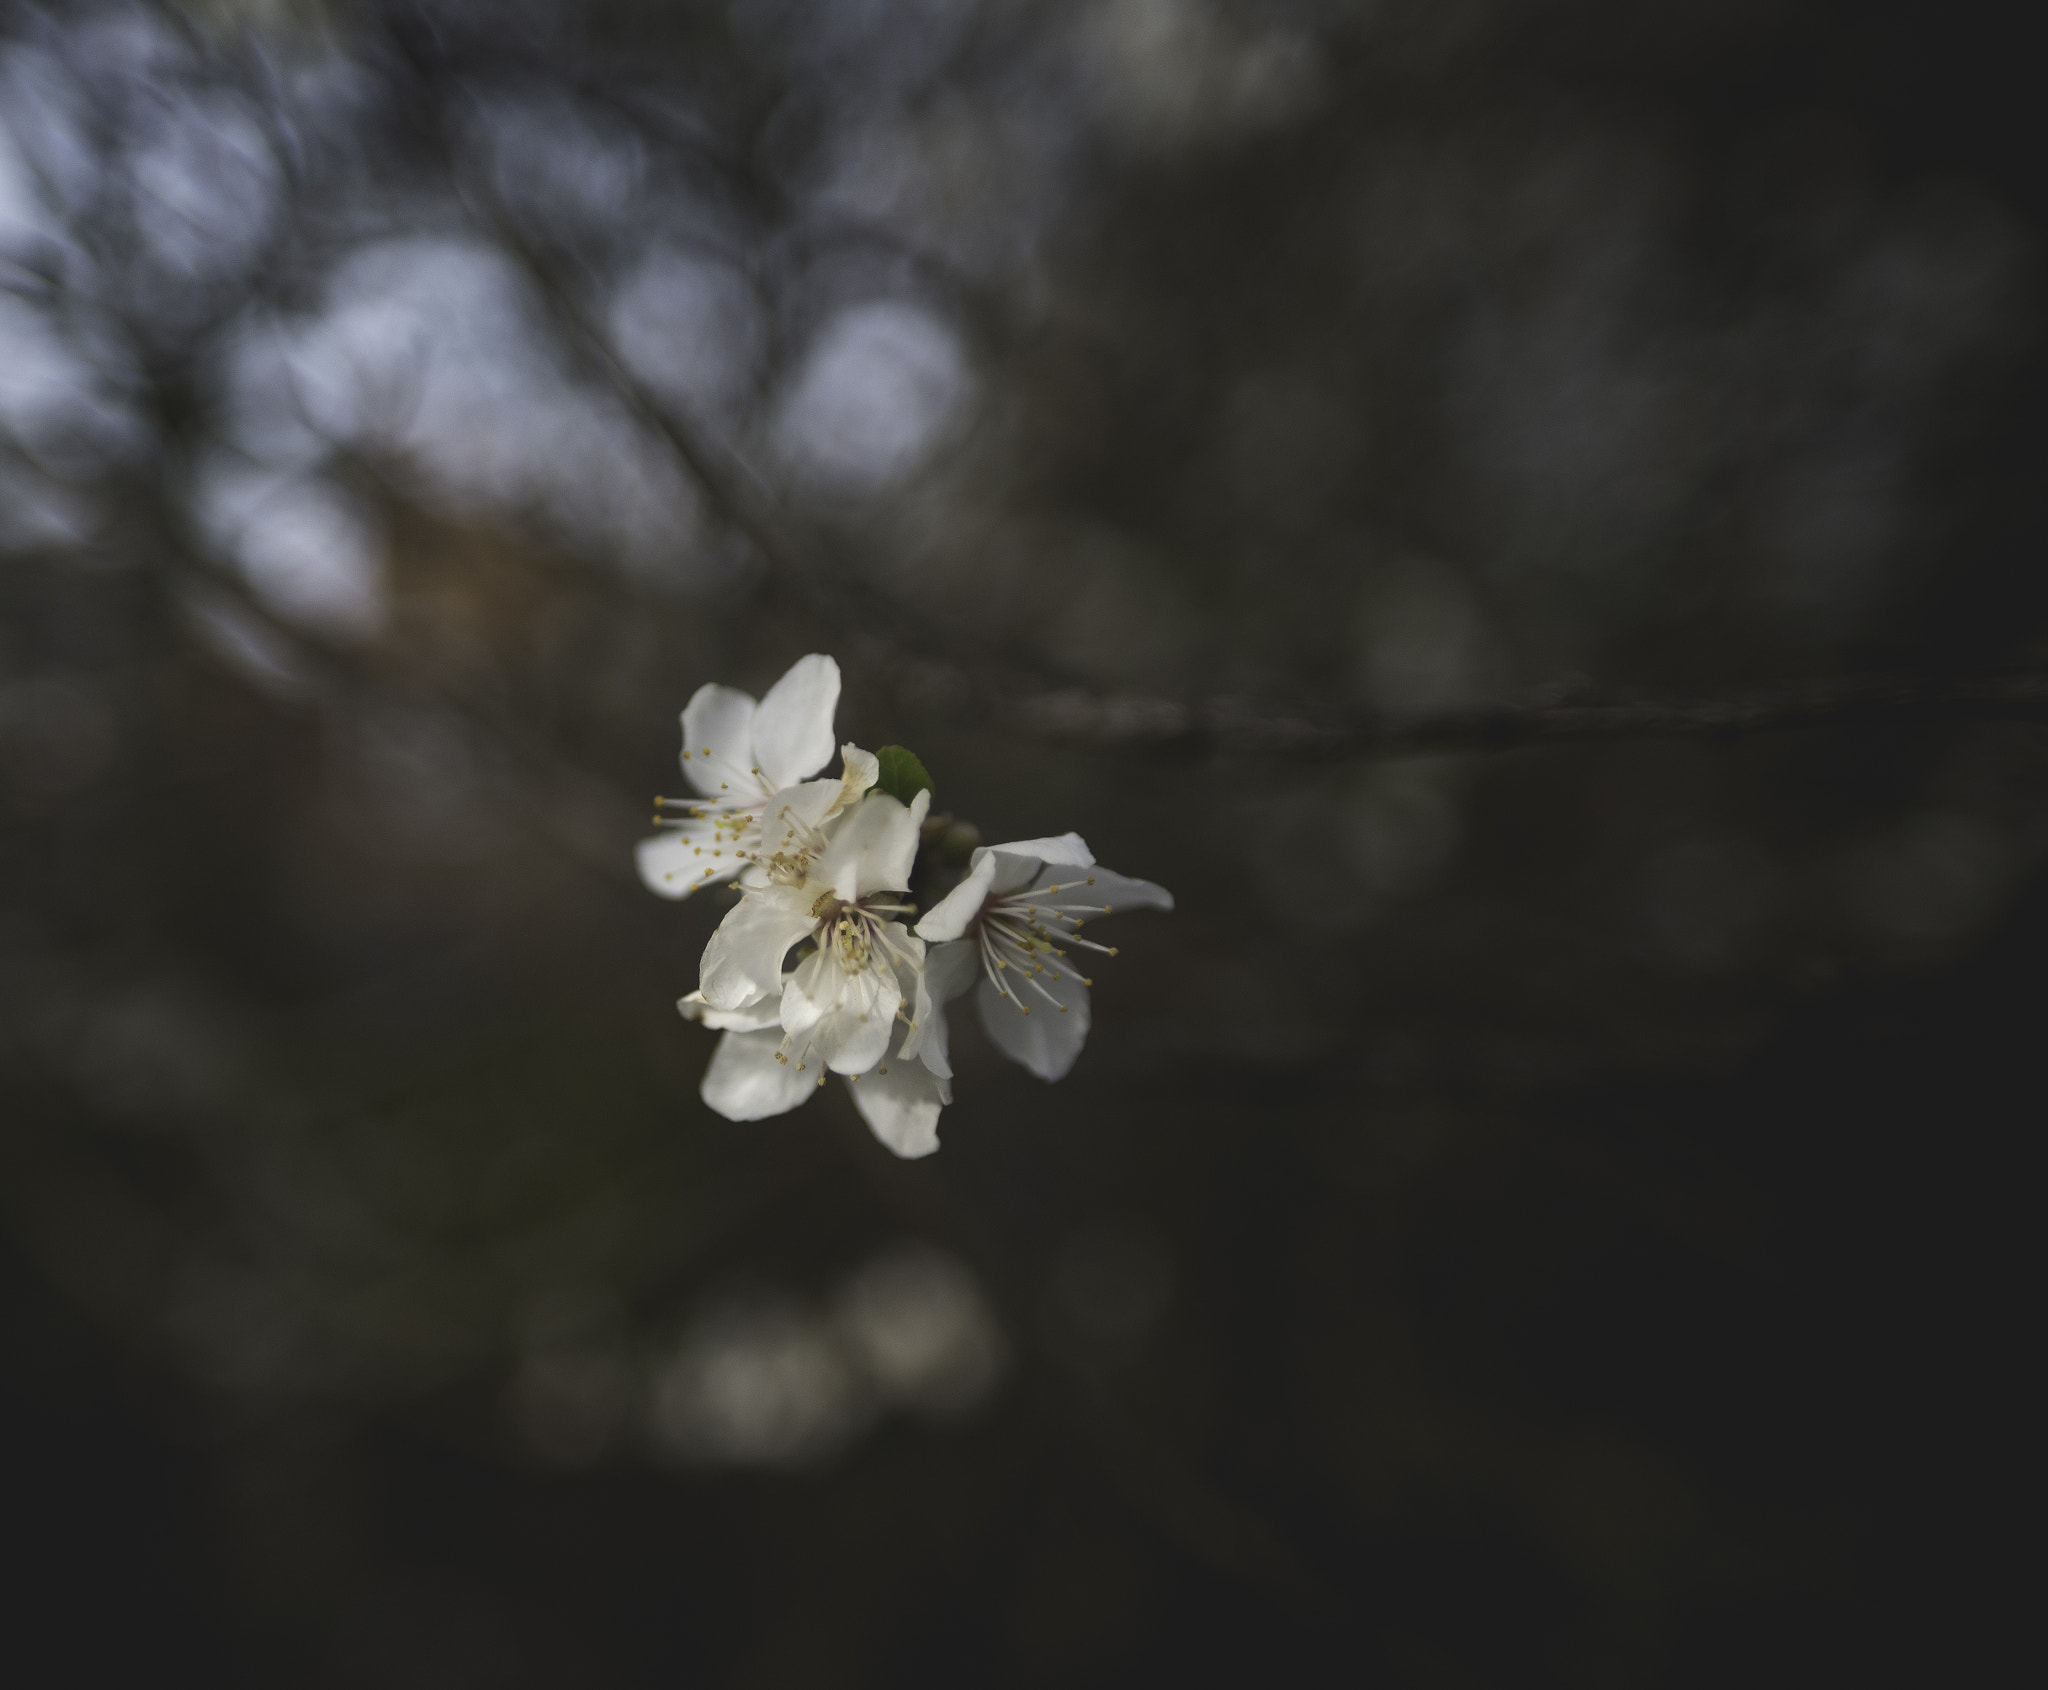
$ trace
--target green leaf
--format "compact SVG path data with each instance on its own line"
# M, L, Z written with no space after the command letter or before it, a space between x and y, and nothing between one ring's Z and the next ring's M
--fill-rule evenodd
M933 791L933 782L925 767L914 753L901 746L891 745L881 747L876 754L880 766L876 790L887 793L907 805L911 803L918 791Z

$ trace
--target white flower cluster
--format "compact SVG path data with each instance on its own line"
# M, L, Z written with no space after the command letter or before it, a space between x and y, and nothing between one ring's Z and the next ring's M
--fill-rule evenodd
M814 654L800 659L761 700L717 684L700 687L682 713L682 770L696 797L660 800L662 832L638 846L638 871L651 890L678 899L714 882L735 881L740 900L715 931L702 957L699 988L678 1003L683 1015L722 1033L702 1086L706 1103L739 1122L787 1113L835 1072L847 1080L858 1109L879 1140L904 1158L936 1151L938 1116L951 1099L946 1005L975 988L980 1016L995 1046L1046 1081L1071 1069L1089 1030L1089 981L1069 958L1072 951L1116 952L1079 934L1084 923L1121 909L1174 907L1164 888L1101 869L1077 834L974 849L964 875L920 920L909 893L929 827L930 788L914 758L841 746L841 774L815 779L832 757L840 675L833 658Z

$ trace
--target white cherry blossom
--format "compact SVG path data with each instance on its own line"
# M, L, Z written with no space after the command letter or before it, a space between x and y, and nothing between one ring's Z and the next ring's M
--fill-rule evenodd
M953 1099L947 1006L974 987L978 1012L997 1047L1046 1081L1064 1077L1078 1057L1090 1027L1090 982L1072 958L1116 951L1080 934L1085 923L1125 908L1173 908L1164 888L1101 868L1076 833L976 849L963 881L920 921L908 897L931 801L930 779L914 755L899 746L876 755L846 743L840 775L818 777L830 757L840 675L832 658L814 654L794 664L762 701L721 685L700 688L683 713L683 768L697 797L662 801L664 834L639 846L640 873L654 891L677 898L711 882L734 881L738 899L704 947L698 989L678 1003L682 1014L721 1035L700 1088L706 1105L733 1122L761 1120L794 1110L837 1072L873 1134L900 1157L922 1157L937 1150L940 1118Z
M908 807L888 794L869 791L842 814L830 813L857 778L872 779L873 758L847 747L848 780L812 783L777 796L762 816L763 848L751 854L739 889L743 900L724 920L705 949L699 986L708 1007L738 1012L782 982L778 1017L784 1036L777 1055L807 1072L814 1063L847 1075L875 1067L889 1050L892 1027L907 998L915 1005L925 957L925 943L895 918L913 912L900 898L910 879L930 794L921 790ZM808 939L812 948L785 979L782 965L791 948Z
M975 998L985 1028L998 1048L1047 1082L1064 1077L1078 1057L1090 1024L1089 980L1070 958L1070 950L1091 950L1113 956L1117 950L1078 935L1085 922L1130 908L1173 909L1173 896L1160 886L1102 869L1077 833L976 849L966 878L917 924L916 933L936 945L965 941L983 973Z
M834 658L814 653L797 660L758 703L746 692L712 683L699 688L682 711L681 769L697 797L656 800L665 813L656 819L665 831L638 844L635 861L644 884L664 897L677 898L736 875L759 842L761 814L778 793L814 775L828 763L835 745L834 718L842 680Z
M912 988L918 1011L883 1059L865 1073L842 1075L860 1114L878 1140L901 1157L918 1158L937 1151L939 1115L952 1102L944 1004L973 985L976 963L972 945L952 944L933 947ZM740 1010L713 1010L696 991L677 1005L685 1016L723 1033L700 1088L704 1101L719 1114L733 1121L752 1121L784 1114L809 1100L826 1076L788 1059L780 1021L781 992L768 992Z

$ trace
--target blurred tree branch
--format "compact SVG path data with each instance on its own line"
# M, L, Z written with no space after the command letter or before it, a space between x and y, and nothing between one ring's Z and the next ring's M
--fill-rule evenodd
M416 81L424 130L440 165L485 234L527 277L564 344L639 426L658 440L726 526L745 539L765 565L771 588L826 626L833 647L905 707L947 712L1045 741L1183 756L1249 756L1307 763L1353 758L1504 750L1537 745L1642 738L1732 739L1818 726L1916 721L2048 721L2048 674L1989 677L1833 677L1716 696L1661 698L1554 691L1523 699L1405 715L1340 706L1302 706L1248 697L1177 697L1111 692L1084 686L1042 655L989 646L897 599L843 559L845 544L813 528L735 452L649 386L621 355L573 277L574 255L554 253L477 172L465 169L452 121L452 105L468 92L464 70L406 28L389 29L396 58ZM226 593L311 671L358 693L384 685L373 666L279 621L236 576L180 535L172 498L157 499L174 572ZM530 766L549 761L517 724L499 720L485 730ZM191 396L161 391L181 383L146 358L159 413L190 414ZM67 215L55 184L43 182L44 196L82 249L92 250L95 235ZM427 689L483 727L476 706L436 685ZM55 282L27 269L6 291L20 293ZM293 231L291 218L272 238L272 259ZM273 134L277 156L289 167L290 148ZM204 340L211 324L187 333L188 344ZM117 301L101 307L119 320ZM567 771L547 769L556 785Z
M781 586L854 635L862 658L893 679L900 697L972 714L1032 737L1109 747L1149 747L1191 754L1282 756L1301 760L1503 750L1538 744L1631 738L1733 738L1827 724L1903 718L2048 721L2048 675L2024 674L1985 679L1846 677L1806 680L1738 694L1682 699L1559 695L1406 717L1354 711L1291 710L1227 696L1187 701L1059 686L1044 663L986 651L955 655L956 639L867 583L846 578L820 560L820 546L799 539L791 518L738 460L706 439L636 376L543 254L485 189L470 187L465 197L496 240L524 268L562 332L633 416L666 444L680 467L727 523L749 540Z
M1052 739L1105 746L1147 746L1189 753L1251 754L1307 760L1504 750L1537 745L1635 738L1733 739L1818 726L1905 721L2048 721L2048 674L2018 674L1980 679L1857 677L1805 680L1741 693L1693 698L1616 697L1585 693L1479 705L1405 717L1363 712L1289 711L1238 699L1177 700L1081 691L1049 692L1020 700L1011 708L1014 725Z
M198 546L182 542L168 519L160 526L171 578L186 589L227 601L235 614L276 645L308 682L344 703L388 702L408 691L453 714L495 759L525 778L504 782L503 799L537 838L608 883L638 893L641 885L625 854L610 848L607 823L634 813L632 801L587 771L565 763L524 723L502 710L489 709L470 693L412 669L401 686L393 688L382 667L340 642L324 638L277 615L234 569L216 563Z
M1531 698L1408 715L1340 708L1299 708L1226 695L1188 700L1087 689L1039 655L990 648L897 599L860 573L835 565L832 542L810 529L745 462L649 387L630 367L559 264L487 184L462 168L447 106L462 73L417 39L397 31L393 45L430 95L436 149L469 210L492 241L521 267L573 354L609 387L624 410L658 439L724 523L747 540L767 567L771 585L838 630L840 650L895 692L899 703L959 712L1030 737L1109 748L1145 748L1186 755L1252 755L1301 761L1503 750L1534 745L1637 738L1731 739L1817 726L1907 720L2048 720L2048 674L1979 678L1853 676L1809 679L1723 696L1660 699L1553 690Z

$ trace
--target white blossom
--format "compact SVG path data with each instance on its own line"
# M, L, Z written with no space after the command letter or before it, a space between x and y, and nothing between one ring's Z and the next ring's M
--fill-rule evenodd
M1173 896L1160 886L1102 869L1077 833L976 849L966 878L917 924L916 933L931 943L964 942L971 946L983 976L975 996L983 1025L998 1048L1047 1082L1064 1077L1078 1057L1090 1024L1089 980L1070 959L1070 948L1115 955L1116 949L1079 936L1084 922L1128 908L1173 909Z
M883 1059L865 1073L842 1075L860 1114L878 1140L901 1157L918 1158L937 1151L940 1112L952 1102L944 1003L965 993L976 977L973 947L951 943L931 948L913 989L917 1010ZM678 1002L682 1014L722 1033L700 1090L706 1104L731 1121L754 1121L786 1113L808 1100L826 1077L788 1060L781 1023L781 991L771 991L738 1010L713 1010L697 991Z
M701 686L682 711L681 769L696 798L656 800L666 813L656 819L665 831L639 843L635 861L644 884L664 897L679 898L737 874L759 842L761 815L778 793L814 775L828 763L835 745L834 720L842 680L834 658L816 653L799 659L758 703L748 693L716 684Z
M778 1055L806 1073L814 1063L844 1074L860 1074L877 1065L889 1048L891 1028L907 999L915 1003L925 957L925 943L895 918L914 912L901 898L911 876L930 793L921 790L908 807L887 793L870 791L846 808L847 792L874 779L875 759L849 745L845 780L807 783L777 796L761 817L762 848L749 854L738 906L727 915L705 949L699 987L707 1005L720 1010L739 1011L782 982L779 1017L784 1036ZM791 948L808 940L811 948L786 980L782 965Z
M700 1089L706 1105L733 1122L761 1120L794 1110L837 1072L874 1136L903 1158L931 1155L952 1090L947 1006L973 987L983 1023L998 1048L1045 1080L1060 1079L1075 1063L1089 1030L1091 983L1069 957L1083 951L1116 952L1079 933L1084 923L1122 908L1173 908L1164 888L1101 868L1076 833L976 849L965 878L920 921L909 897L931 799L929 775L904 747L886 747L879 756L846 743L840 776L815 778L829 760L840 673L829 656L800 659L761 702L727 687L701 687L683 713L683 768L698 797L665 801L664 834L639 846L640 874L657 893L679 898L708 883L734 879L738 900L704 946L698 988L678 1003L681 1014L721 1034Z

